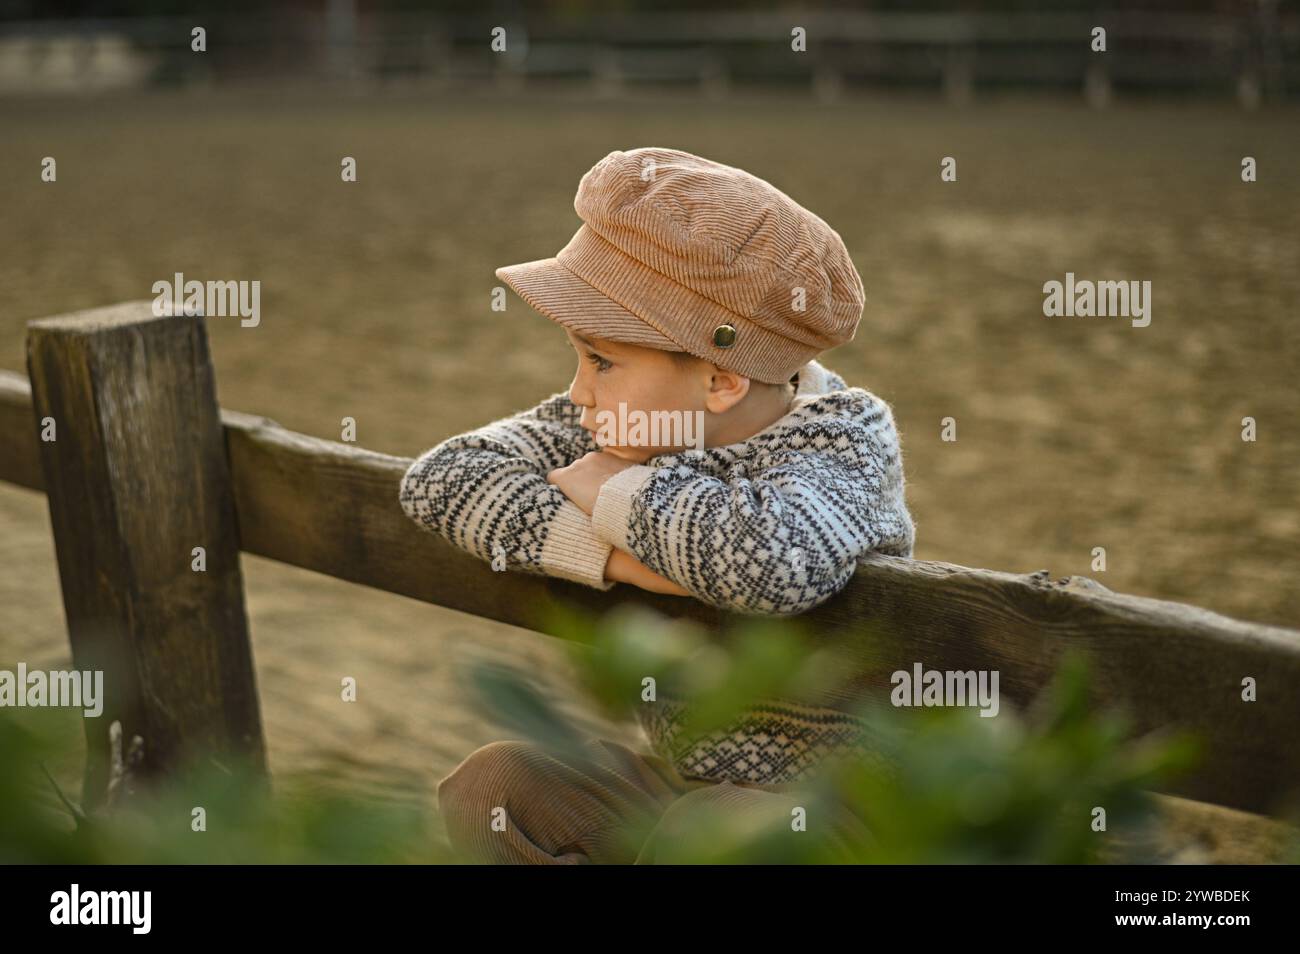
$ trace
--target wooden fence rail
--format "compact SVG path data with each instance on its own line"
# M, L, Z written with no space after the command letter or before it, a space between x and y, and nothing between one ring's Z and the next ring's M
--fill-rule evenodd
M655 595L622 585L606 593L558 579L492 571L490 566L413 525L397 503L398 482L412 461L288 431L265 418L218 410L203 320L153 316L147 300L29 323L29 375L0 372L0 479L48 494L75 663L80 668L113 668L119 690L105 711L123 714L148 739L160 770L190 745L263 753L237 550L551 635L548 611L560 603L602 611L628 599L722 632L742 619L694 600ZM1118 594L1082 576L1053 581L1045 571L1022 575L872 554L842 592L798 619L817 639L834 640L861 674L818 700L833 706L854 705L866 689L877 696L889 673L921 662L929 670L999 670L1003 704L1024 707L1042 690L1064 652L1075 648L1089 658L1096 703L1124 707L1139 733L1168 728L1192 729L1205 743L1201 770L1171 784L1169 793L1265 814L1288 812L1300 790L1300 631L1241 621L1183 604ZM102 760L91 760L84 794L92 801L102 781ZM205 546L207 572L191 573L191 550ZM1241 700L1245 678L1257 681L1258 701ZM42 419L56 423L56 441L41 440ZM102 750L104 733L88 730L87 745Z

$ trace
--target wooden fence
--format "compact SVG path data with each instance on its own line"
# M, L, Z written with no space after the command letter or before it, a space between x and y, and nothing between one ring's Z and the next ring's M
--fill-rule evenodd
M0 370L0 479L47 494L75 668L105 671L105 712L86 727L88 754L83 797L89 807L101 801L108 767L105 726L115 719L146 741L147 771L163 772L190 753L238 753L265 768L264 745L238 553L243 551L471 614L543 632L557 602L600 612L628 599L721 633L741 619L694 600L651 594L625 585L601 591L553 578L491 571L490 566L415 526L398 506L398 484L411 461L289 431L264 418L219 409L204 320L154 316L145 300L29 323L28 377ZM1052 581L1047 572L1017 574L875 555L863 560L847 588L800 619L818 640L835 640L862 674L816 700L843 707L882 683L879 675L920 662L932 670L999 670L1002 701L1021 709L1046 685L1064 651L1077 648L1089 660L1096 703L1126 708L1138 733L1174 727L1193 730L1205 744L1200 770L1171 784L1170 793L1264 814L1288 812L1300 790L1300 631L1240 621L1183 604L1117 594L1083 576ZM1256 679L1259 701L1242 701L1242 679ZM205 572L193 571L200 546ZM883 642L871 632L896 634Z

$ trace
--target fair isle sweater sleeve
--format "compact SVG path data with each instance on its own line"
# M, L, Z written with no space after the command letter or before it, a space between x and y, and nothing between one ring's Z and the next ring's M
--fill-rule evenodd
M915 533L905 502L899 442L889 405L862 389L855 388L824 395L790 416L791 421L754 439L754 453L741 459L724 448L665 455L662 466L634 465L609 478L601 487L592 516L595 533L710 604L736 612L758 615L792 615L807 611L841 590L853 575L859 558L872 550L910 557ZM701 453L709 456L705 474L683 461L701 461Z
M407 471L401 482L399 500L406 514L420 526L500 568L561 577L606 591L615 584L603 577L612 546L594 534L589 516L545 478L550 469L566 466L598 446L579 422L580 411L562 391L531 408L446 440L421 455Z

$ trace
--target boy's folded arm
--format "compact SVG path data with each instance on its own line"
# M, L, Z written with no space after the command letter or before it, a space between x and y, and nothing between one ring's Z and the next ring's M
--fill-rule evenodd
M589 452L600 449L591 434L580 425L581 409L573 403L565 391L552 395L533 407L490 423L469 432L451 438L439 446L484 446L487 441L494 442L513 456L521 457L535 465L535 470L544 478L549 471L566 466Z
M903 499L901 466L896 455L893 460L856 456L851 460L824 453L784 450L772 453L769 465L753 476L737 476L727 480L699 473L683 465L656 468L640 465L628 468L604 482L592 513L596 534L712 605L738 612L765 615L792 615L813 608L846 586L863 554L878 549L910 555L914 530Z
M556 576L606 590L615 584L603 578L612 545L594 535L588 516L545 478L550 469L564 466L596 447L578 423L567 394L557 394L531 409L450 438L425 452L409 467L401 482L399 499L405 513L420 526L500 568Z

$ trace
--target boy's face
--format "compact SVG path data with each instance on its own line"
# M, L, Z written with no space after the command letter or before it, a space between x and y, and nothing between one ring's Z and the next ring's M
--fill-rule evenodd
M595 436L604 424L611 442L601 445L605 452L639 463L659 454L704 445L691 443L692 436L698 436L697 424L709 415L694 413L724 409L728 397L724 394L719 405L714 365L692 356L682 362L662 350L582 335L565 328L570 344L578 353L578 369L569 389L570 399L582 409L580 424ZM670 430L649 425L651 411L677 411L686 441L673 442ZM639 441L632 429L638 415L646 421L647 441ZM625 403L626 440L620 444L620 402Z

